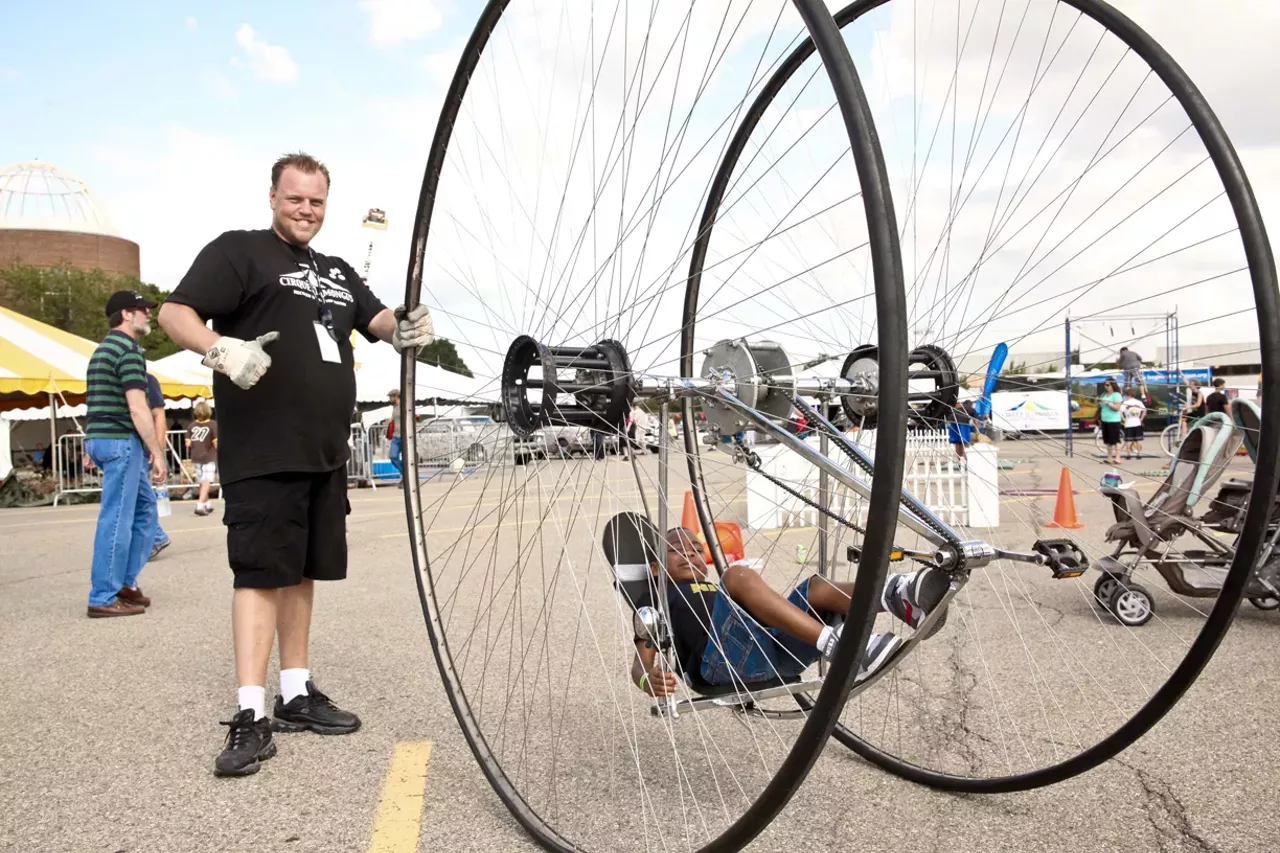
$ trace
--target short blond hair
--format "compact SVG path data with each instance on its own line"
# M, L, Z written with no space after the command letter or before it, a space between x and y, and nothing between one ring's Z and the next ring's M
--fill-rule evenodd
M201 400L195 404L193 411L195 419L199 421L207 421L212 419L212 409L206 401Z
M322 173L326 181L326 187L330 186L331 182L329 171L323 163L310 155L303 152L295 152L280 157L273 165L271 171L271 185L272 189L278 188L281 176L286 168L292 167L306 174Z

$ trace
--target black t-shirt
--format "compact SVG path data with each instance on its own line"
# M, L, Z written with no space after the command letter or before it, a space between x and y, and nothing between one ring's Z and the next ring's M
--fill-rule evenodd
M667 588L672 637L677 658L683 671L700 674L702 657L710 640L711 619L718 589L717 585L707 582L692 583L670 583Z
M367 326L384 307L345 261L287 243L271 230L225 232L203 249L168 301L193 308L217 333L248 341L274 330L281 336L265 347L273 362L264 376L249 390L242 390L220 373L214 373L215 411L219 434L220 479L222 483L277 473L330 471L347 464L350 415L355 404L354 362L350 336L353 328L374 342Z
M1220 412L1225 414L1227 410L1227 397L1222 391L1214 391L1205 398L1205 408L1208 413Z

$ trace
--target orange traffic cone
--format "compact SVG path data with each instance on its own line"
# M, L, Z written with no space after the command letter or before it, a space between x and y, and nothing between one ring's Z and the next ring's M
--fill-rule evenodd
M698 540L702 545L706 562L711 563L713 559L710 549L701 532L701 528L696 509L692 492L686 491L684 497L684 502L681 526L695 533Z
M1053 521L1044 526L1050 528L1079 529L1086 526L1078 520L1074 502L1074 495L1068 468L1062 467Z

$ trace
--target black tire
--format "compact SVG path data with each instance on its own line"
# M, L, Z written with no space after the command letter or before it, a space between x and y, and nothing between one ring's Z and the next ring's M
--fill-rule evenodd
M1105 573L1095 584L1093 592L1093 601L1095 605L1105 610L1109 608L1111 599L1118 588L1120 581L1115 577Z
M1265 611L1270 611L1280 609L1280 598L1270 597L1251 597L1247 600L1256 608Z
M791 54L765 86L735 132L711 184L691 256L681 328L680 373L686 377L695 376L695 340L701 279L711 236L733 170L759 120L785 82L817 50L832 77L842 114L850 137L866 215L878 318L878 426L884 439L877 444L874 459L876 469L856 586L844 631L819 695L809 705L807 719L789 754L766 789L737 827L725 834L744 846L764 824L775 818L805 778L837 724L865 650L876 615L892 549L905 462L908 413L908 379L907 312L900 244L886 167L862 86L847 54L833 45L843 39L836 26L802 10L814 36ZM682 401L684 444L695 506L705 539L710 545L718 574L726 569L706 492L692 399ZM838 64L831 59L841 52Z
M1139 584L1131 583L1118 583L1108 603L1108 608L1112 615L1125 627L1139 627L1146 624L1154 617L1155 609L1153 598L1149 590Z
M1238 225L1256 306L1264 381L1263 430L1254 489L1228 577L1202 629L1181 662L1145 704L1119 728L1075 756L1027 772L981 778L946 773L906 761L867 742L842 725L836 725L832 735L859 756L896 775L927 786L957 792L1000 793L1032 789L1064 781L1100 765L1137 741L1175 706L1213 656L1240 603L1262 544L1280 474L1280 365L1280 294L1274 258L1257 202L1236 151L1202 94L1173 58L1139 26L1103 0L1058 0L1097 22L1127 46L1166 85L1188 117L1215 168ZM776 95L814 48L806 42L774 74L746 114L713 182L691 266L682 351L684 375L692 375L692 314L696 308L697 282L723 190L745 148L746 141ZM885 332L905 321L898 307L881 304L885 286L877 269L876 292L879 315L881 371L897 378L899 357L905 362L905 326L901 339ZM856 623L870 616L862 592L883 583L886 553L874 552L874 571L859 570L851 614ZM879 538L880 528L891 529L895 520L888 490L873 490L868 527L878 546L889 543ZM704 535L712 539L694 441L686 434L690 473ZM897 419L907 404L887 399L882 381L879 414L883 433L896 437L902 430ZM888 462L887 444L877 446L875 487L891 481L895 494L903 478L901 457L894 468L881 468ZM834 14L840 28L893 0L857 0ZM796 697L802 707L813 710L822 707L803 697ZM895 452L900 458L904 445L894 440ZM857 632L860 642L865 642L866 630ZM685 402L686 422L693 407Z
M878 507L871 518L887 519L894 511L902 474L905 433L906 337L902 267L887 176L863 90L841 34L821 0L792 0L830 78L861 181L871 240L877 299L882 318L896 318L896 323L882 321L880 342L882 375L888 379L883 401L894 413L884 421L894 439L883 442L876 453ZM837 676L828 678L816 705L785 759L758 796L728 828L700 849L705 853L737 851L753 840L786 805L825 746L865 647L878 599L869 582L854 600L858 631L847 631L832 664ZM444 630L445 623L433 590L431 564L426 551L420 485L404 491L419 596L442 682L465 739L491 787L525 830L546 850L581 851L532 807L499 762L473 712ZM442 106L427 161L415 221L404 304L412 307L421 304L424 265L439 181L454 127L470 82L490 37L509 4L509 0L489 0L465 47ZM865 577L883 580L892 543L886 535L867 539ZM408 351L402 357L402 393L415 393L416 361ZM690 329L682 337L682 376L693 376ZM416 465L416 436L410 432L403 449L406 466ZM685 443L697 453L696 433L688 431ZM717 567L723 572L724 559L717 548ZM686 423L693 421L691 406L686 402ZM707 526L706 510L699 504L700 520ZM696 307L697 283L690 289ZM694 258L693 269L700 269L701 259Z

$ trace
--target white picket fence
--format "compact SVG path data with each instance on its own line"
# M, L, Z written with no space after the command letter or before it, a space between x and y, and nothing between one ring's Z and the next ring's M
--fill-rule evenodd
M958 458L945 432L912 433L907 441L903 487L947 524L966 527L994 527L999 525L997 449L992 443L968 446L966 459ZM817 526L819 511L776 485L757 472L747 471L748 527L756 530ZM764 471L817 503L820 499L819 470L797 454L778 445L756 448ZM829 477L830 510L841 517L865 523L868 500ZM870 456L874 456L874 431L856 433L855 443ZM850 461L845 466L859 481L870 484L870 477ZM830 458L844 460L844 455L832 447ZM819 441L815 436L807 442L817 449Z

